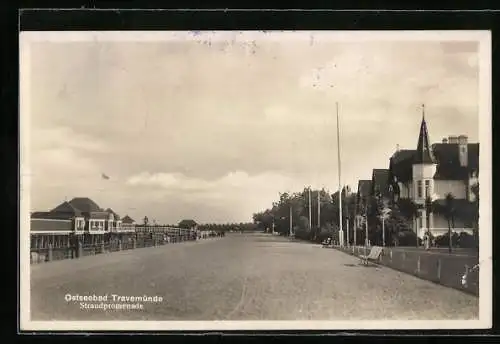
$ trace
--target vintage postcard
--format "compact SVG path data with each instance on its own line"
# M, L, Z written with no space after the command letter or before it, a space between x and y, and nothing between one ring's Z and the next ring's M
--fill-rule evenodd
M491 39L489 31L441 31L384 32L314 31L128 32L20 32L20 218L20 328L26 331L182 330L433 329L467 329L492 327L491 127Z

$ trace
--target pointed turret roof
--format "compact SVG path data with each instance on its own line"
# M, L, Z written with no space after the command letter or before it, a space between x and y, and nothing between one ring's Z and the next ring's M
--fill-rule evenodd
M417 148L414 158L414 164L430 164L434 163L434 159L432 154L431 147L429 140L427 126L425 119L425 115L423 112L418 141Z

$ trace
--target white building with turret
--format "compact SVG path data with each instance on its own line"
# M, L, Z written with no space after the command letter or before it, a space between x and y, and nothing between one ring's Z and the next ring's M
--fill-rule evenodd
M477 217L474 204L475 196L473 191L474 185L478 183L479 165L479 143L469 143L467 135L453 136L443 139L440 143L430 144L426 121L424 116L421 123L417 146L416 150L397 150L390 159L389 174L389 187L394 201L400 204L411 203L417 206L418 210L413 222L413 227L419 237L423 236L427 228L435 235L445 234L448 230L448 220L450 213L445 211L447 203L446 199L448 195L453 195L453 216L450 220L454 232L466 232L471 234ZM434 205L428 217L426 203L430 199Z

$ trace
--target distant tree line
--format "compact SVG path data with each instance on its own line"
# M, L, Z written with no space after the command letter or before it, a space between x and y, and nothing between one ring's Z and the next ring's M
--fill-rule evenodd
M229 223L221 224L213 223L209 223L207 224L201 224L196 227L200 230L217 232L240 231L246 231L244 232L254 231L258 228L257 227L254 223Z
M187 229L196 229L204 231L224 232L233 230L234 231L254 231L257 229L257 225L253 222L243 223L244 222L236 223L212 223L198 224L195 220L191 219L182 219L178 224L166 225L161 225L167 227ZM143 220L143 225L148 226L160 226L154 221L152 225L149 221L146 215Z

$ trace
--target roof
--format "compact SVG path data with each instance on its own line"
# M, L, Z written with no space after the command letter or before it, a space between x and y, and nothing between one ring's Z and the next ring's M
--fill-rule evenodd
M389 168L389 179L394 180L394 176L399 181L406 182L412 179L412 167L414 155L416 154L416 150L397 150L390 159Z
M454 180L459 180L467 178L470 174L471 171L479 171L479 143L467 144L468 154L468 162L466 167L462 167L460 164L459 153L459 144L439 143L432 146L437 164L436 172L434 176L435 179Z
M397 150L393 155L391 158L394 163L397 164L403 161L412 160L413 162L413 158L416 152L416 150L411 150L405 149L403 150Z
M30 231L69 231L73 230L73 224L71 220L65 221L55 221L52 219L34 219L32 218L30 222Z
M66 212L34 212L30 215L31 219L46 219L65 220L70 220L76 215Z
M105 211L109 214L113 214L114 218L115 222L116 221L120 220L120 216L116 213L110 208L107 208Z
M433 158L436 164L436 172L434 176L435 179L454 180L462 180L468 177L472 171L479 172L479 143L471 143L467 144L468 154L468 163L466 167L460 166L459 153L459 144L449 143L437 143L432 145L431 149ZM415 160L414 156L418 154L416 150L402 150L394 153L390 160L390 164L389 168L390 172L389 179L392 180L395 176L399 182L406 182L412 180L412 166Z
M122 218L122 223L125 224L130 224L135 223L135 220L134 220L130 217L128 215L124 215L126 216Z
M68 214L68 216L81 216L81 211L73 206L73 205L66 201L65 201L50 211L51 213L55 213Z
M387 169L373 169L372 176L371 191L372 195L376 195L379 191L382 196L387 197L389 196L389 170Z
M424 117L422 117L421 125L419 135L416 152L414 156L414 164L434 164L434 159L429 142L428 132L426 122Z
M357 193L358 197L363 197L361 198L367 197L371 194L372 186L372 181L370 180L359 180L358 184L358 188Z
M92 200L88 198L84 197L80 197L76 198L73 198L69 203L74 207L82 212L88 213L95 212L102 212L103 210Z

